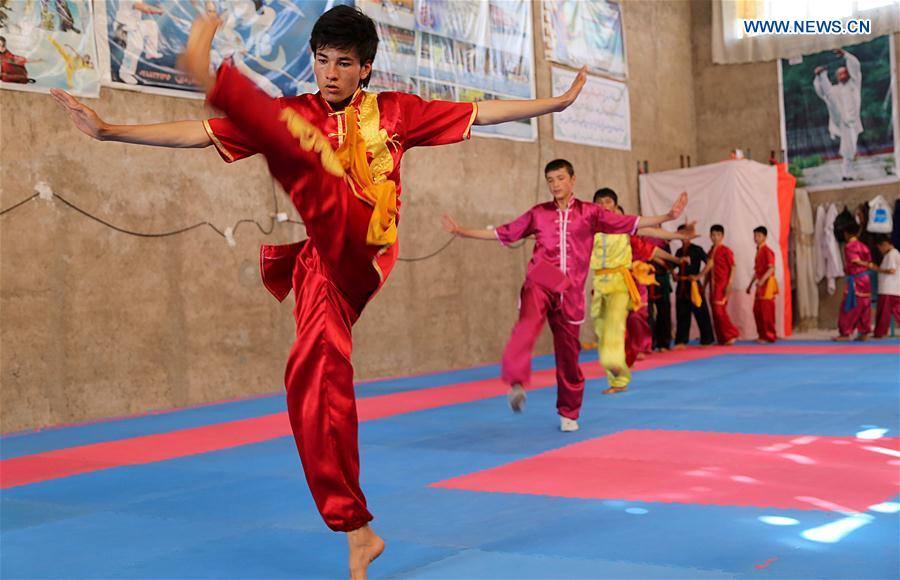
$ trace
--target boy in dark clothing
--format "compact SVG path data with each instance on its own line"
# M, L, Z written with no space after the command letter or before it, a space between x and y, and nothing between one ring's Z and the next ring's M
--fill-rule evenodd
M701 287L703 266L707 262L708 257L704 250L699 246L692 244L690 240L683 240L681 248L674 254L680 258L687 258L678 269L678 283L676 291L676 332L675 349L685 348L689 341L692 314L696 320L701 334L700 342L702 346L708 346L714 343L713 331L709 312ZM682 225L678 228L680 232L688 226Z

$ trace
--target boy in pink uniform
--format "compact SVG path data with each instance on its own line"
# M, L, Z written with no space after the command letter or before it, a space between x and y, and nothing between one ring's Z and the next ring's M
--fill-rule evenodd
M654 226L678 218L687 202L687 194L683 192L668 214L654 217L624 216L574 197L575 179L574 167L567 160L557 159L545 165L545 176L553 201L536 205L518 218L493 230L463 228L447 215L444 219L445 228L453 234L473 239L498 240L504 245L534 235L536 242L521 293L519 319L505 348L502 361L502 379L511 387L507 398L514 413L523 410L526 397L525 389L530 386L532 350L544 323L548 320L553 335L558 392L557 407L562 431L576 431L584 387L584 378L577 360L581 349L579 330L585 318L584 292L595 233L634 233L640 228Z
M867 246L858 239L860 227L854 222L844 227L843 236L846 242L844 250L844 262L846 278L844 294L838 321L839 336L834 338L835 341L849 341L853 332L858 331L857 340L864 341L868 339L871 332L871 281L867 271L875 267L871 260L871 254Z

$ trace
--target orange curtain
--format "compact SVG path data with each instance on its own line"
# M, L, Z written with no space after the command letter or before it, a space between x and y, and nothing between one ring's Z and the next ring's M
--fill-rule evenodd
M782 255L784 290L783 294L784 302L784 321L783 336L790 336L792 332L792 299L791 290L792 286L790 268L788 257L790 226L796 180L788 171L785 162L777 165L778 173L777 191L780 227L779 236L779 242Z

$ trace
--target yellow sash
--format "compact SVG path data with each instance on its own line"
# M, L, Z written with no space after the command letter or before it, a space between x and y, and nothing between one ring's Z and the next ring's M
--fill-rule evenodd
M698 281L694 280L690 280L690 298L691 302L694 306L699 308L702 304L703 300L702 295ZM680 276L679 279L682 282L686 282L689 280L689 276Z
M778 286L777 281L774 275L769 277L761 294L760 298L767 300L772 300L778 293Z
M397 207L396 184L389 179L376 184L371 173L367 157L367 144L360 133L357 109L349 105L346 109L346 137L336 154L345 170L349 173L355 185L360 188L362 198L374 207L367 233L367 241L368 245L381 246L393 244L397 238L396 218L398 213Z
M692 279L691 284L691 301L694 306L699 308L702 304L702 296L699 285L698 281Z
M635 261L632 265L632 277L639 283L646 286L659 284L655 276L655 268L653 265L640 261Z

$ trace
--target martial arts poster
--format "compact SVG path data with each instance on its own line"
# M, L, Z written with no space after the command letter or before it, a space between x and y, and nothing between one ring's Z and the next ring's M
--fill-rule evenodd
M36 92L47 92L52 88L60 88L80 97L99 97L100 77L97 67L98 59L94 36L94 17L90 0L0 0L0 88Z
M314 21L325 11L338 4L353 4L351 0L101 0L97 4L98 38L104 81L113 86L155 93L201 98L191 80L176 68L176 60L184 50L192 22L202 11L216 12L222 21L212 46L212 64L217 67L225 58L232 58L236 66L271 96L289 96L316 90L308 42Z
M786 60L779 61L779 76L781 88L782 145L790 171L798 180L797 186L812 191L884 183L896 181L897 121L893 38L885 36L868 42Z
M370 86L371 90L399 90L417 93L424 98L469 101L535 98L534 84L531 3L525 0L358 0L355 4L376 21L381 40ZM473 128L473 134L532 141L537 137L537 126L533 119L494 126Z
M625 80L627 73L622 5L619 1L607 0L542 0L542 21L545 55L548 60L575 68L587 65L591 72Z
M596 77L589 75L587 81L578 100L563 113L553 113L554 140L622 150L631 150L630 104L628 88L625 83ZM552 95L557 96L563 94L569 87L578 73L557 67L552 67Z

